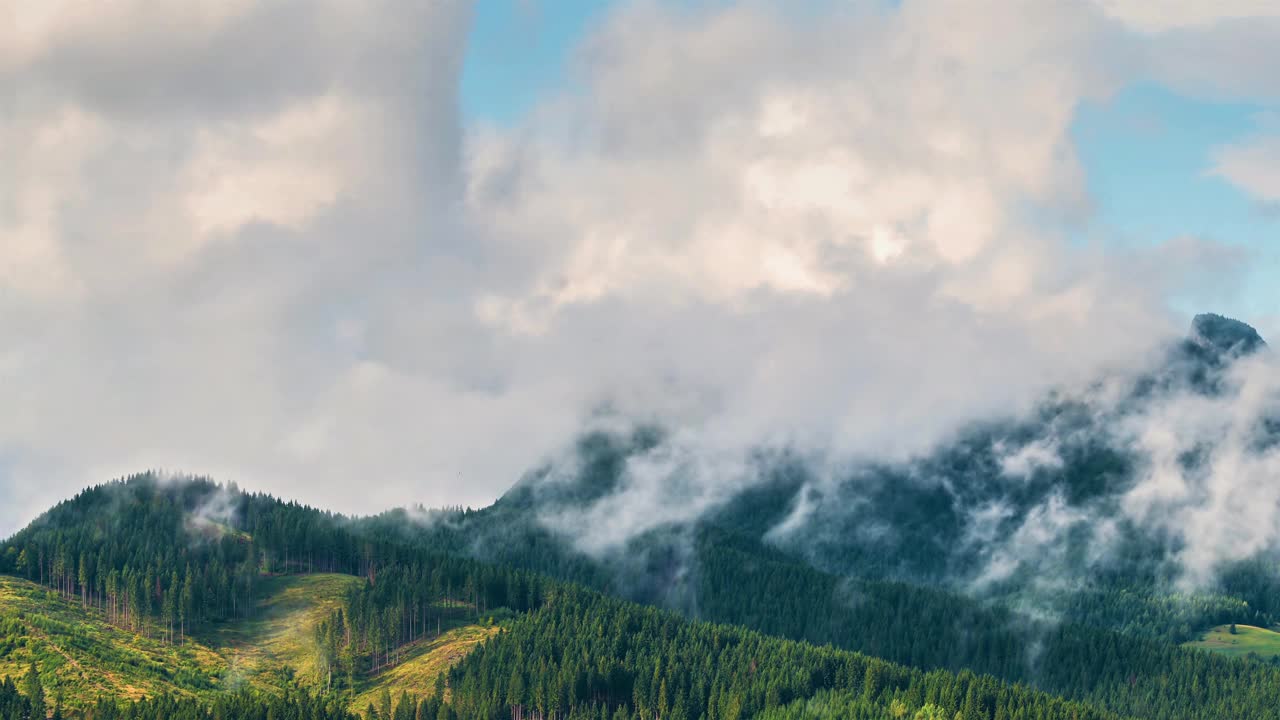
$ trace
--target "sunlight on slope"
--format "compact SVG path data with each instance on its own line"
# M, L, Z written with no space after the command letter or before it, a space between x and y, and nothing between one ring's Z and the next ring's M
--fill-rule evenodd
M1245 657L1255 652L1259 659L1269 659L1280 655L1280 633L1259 627L1244 625L1236 625L1237 631L1234 635L1229 632L1229 626L1223 625L1211 629L1198 641L1184 643L1184 647L1189 647L1203 649L1231 657Z
M314 628L341 605L348 591L363 582L359 577L335 574L262 578L255 618L230 622L193 636L183 647L175 647L158 640L158 628L148 638L110 625L101 612L68 600L32 582L0 575L0 676L22 677L33 658L37 663L52 701L60 691L67 707L84 707L103 695L131 699L166 693L206 696L245 685L272 693L291 687L316 688L322 683L316 664ZM361 710L371 702L376 704L385 687L396 698L405 691L419 699L432 693L437 676L497 631L498 627L465 624L459 619L446 620L444 634L408 646L403 663L360 680L351 706Z
M461 660L479 644L499 631L498 626L465 625L448 630L435 639L419 641L412 646L405 662L376 674L360 683L360 692L353 700L350 706L353 711L362 712L371 703L376 706L384 689L389 691L393 699L398 699L402 691L418 699L429 696L433 691L437 676Z
M32 660L36 661L51 700L60 692L69 707L81 707L102 695L135 698L167 691L183 695L207 694L218 689L227 668L226 662L209 648L194 642L178 647L107 624L104 614L93 608L86 609L34 583L0 575L0 676L21 677Z
M316 687L320 679L316 664L316 648L313 633L316 625L340 607L348 591L363 582L357 577L338 574L316 574L312 575L263 578L259 587L260 598L254 618L225 624L201 636L202 641L219 650L229 665L229 687L245 681L259 689L274 690L296 684L306 687Z

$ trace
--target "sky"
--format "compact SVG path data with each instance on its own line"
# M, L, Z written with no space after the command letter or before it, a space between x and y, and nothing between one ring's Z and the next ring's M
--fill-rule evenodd
M925 451L967 421L1024 408L1048 389L1144 362L1203 309L1230 314L1268 331L1280 326L1276 235L1280 226L1280 10L1264 0L1089 0L1035 3L948 0L765 2L463 0L232 0L71 2L7 0L0 32L0 370L0 536L83 487L143 469L198 473L354 514L403 505L483 505L594 423L646 420L672 427L715 458L763 445L812 448L847 457L903 458Z

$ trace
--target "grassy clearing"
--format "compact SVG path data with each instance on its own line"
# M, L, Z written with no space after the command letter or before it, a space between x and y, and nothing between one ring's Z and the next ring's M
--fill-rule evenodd
M60 691L66 706L80 709L104 696L133 699L165 692L204 697L247 684L259 690L277 693L288 687L318 688L323 682L316 666L314 628L340 606L348 591L362 582L358 577L333 574L263 578L255 618L225 624L192 637L180 648L160 642L158 628L147 638L108 624L101 612L67 600L31 582L0 575L0 676L22 677L31 661L36 661L51 698ZM423 640L406 649L402 664L360 679L351 706L362 710L371 701L376 703L384 688L397 698L403 690L421 699L432 692L437 676L498 630L457 618L444 620L442 636Z
M36 661L51 698L60 693L68 707L82 707L105 695L132 699L166 690L181 695L201 695L219 691L227 665L221 656L197 642L177 647L109 625L101 612L67 600L31 582L0 575L0 676L22 676L30 662Z
M190 516L187 521L187 528L189 532L207 541L215 541L225 536L229 536L243 543L249 543L253 537L248 533L234 528L227 524L214 521L207 518L196 516Z
M348 591L362 582L357 577L337 574L315 574L302 576L283 576L263 579L260 588L260 598L254 618L226 624L200 637L203 642L217 649L227 662L230 685L246 681L258 689L275 690L290 686L315 687L321 681L315 662L314 627L340 606Z
M362 712L371 702L376 706L384 690L388 690L393 700L397 700L403 691L419 699L429 696L433 691L437 676L459 661L478 645L498 631L498 626L462 625L443 632L439 637L415 643L408 651L406 660L398 665L368 677L359 684L359 692L353 699L350 706L353 711Z
M1253 653L1259 658L1265 660L1280 656L1280 633L1259 627L1244 625L1236 625L1237 631L1234 635L1229 632L1229 626L1223 625L1211 629L1200 640L1187 643L1184 646L1208 650L1231 657L1245 657Z

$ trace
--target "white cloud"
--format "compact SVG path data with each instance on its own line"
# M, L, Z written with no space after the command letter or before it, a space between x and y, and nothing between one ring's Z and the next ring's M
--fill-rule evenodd
M1185 541L1178 557L1186 573L1184 582L1202 587L1222 561L1246 559L1262 549L1274 548L1280 540L1273 518L1280 505L1280 449L1259 444L1263 423L1272 416L1280 400L1280 370L1273 355L1266 353L1240 360L1227 376L1222 393L1210 396L1182 393L1155 404L1144 414L1126 419L1124 437L1145 461L1136 484L1123 498L1124 512L1144 523L1157 525ZM1199 455L1199 461L1187 461Z
M1019 570L1028 566L1036 568L1031 584L1037 592L1061 592L1065 587L1081 581L1064 571L1070 546L1063 538L1075 527L1086 526L1092 531L1101 531L1103 523L1087 511L1070 506L1063 497L1055 494L1028 512L1006 542L992 546L982 570L971 584L971 589L980 592L989 589L992 585L1009 579ZM994 532L990 526L1004 521L1009 515L998 505L983 507L972 520L974 529L969 541L983 544Z
M0 396L10 411L0 423L0 461L7 483L24 487L0 513L0 533L80 486L146 467L208 471L321 503L370 511L371 505L348 506L357 467L382 479L388 489L378 500L405 502L424 479L457 476L404 449L418 440L407 418L390 453L371 436L356 448L351 419L377 425L410 400L383 389L411 370L388 370L389 381L368 380L363 368L386 366L386 358L367 358L378 324L423 310L427 295L405 289L431 285L441 260L457 253L457 198L459 129L454 96L470 9L466 2L229 2L160 4L122 0L88 6L76 3L21 4L16 23L0 26L0 231L0 328L6 343L0 369ZM412 398L448 406L458 391L447 387Z
M469 15L467 3L414 0L157 4L122 0L83 11L49 5L0 30L0 316L0 465L23 499L0 510L0 533L76 487L149 465L206 472L353 512L392 504L486 502L572 434L599 403L677 424L722 456L753 442L793 442L899 456L924 448L965 418L1026 403L1044 388L1129 359L1174 327L1163 299L1214 251L1203 245L1124 253L1074 244L1036 215L1079 220L1090 206L1069 128L1080 101L1114 92L1134 67L1113 22L1085 4L912 1L898 9L822 7L813 15L762 2L679 11L660 4L631 5L603 22L574 60L580 88L546 100L515 128L462 129L455 102Z
M193 155L185 173L189 187L187 205L198 239L208 235L233 233L250 221L266 222L296 230L304 227L318 212L338 198L347 174L337 162L325 162L327 149L340 145L349 146L359 141L350 136L362 128L350 120L360 115L352 107L342 107L336 98L329 96L295 107L289 107L264 122L248 127L212 130L203 129L197 134ZM344 120L355 127L341 128Z
M1213 172L1265 203L1280 203L1280 136L1265 136L1221 148L1217 155Z
M625 549L625 542L645 532L670 524L678 526L696 519L706 512L727 502L745 487L757 481L750 463L735 447L723 453L713 451L705 441L686 432L678 432L652 450L629 458L622 472L617 490L584 507L551 507L539 520L550 527L571 536L579 549L592 555ZM576 458L569 457L554 465L551 474L541 482L554 483L577 479L579 471ZM566 478L556 474L563 471L568 473Z
M1272 17L1280 17L1280 7L1268 0L1095 0L1105 13L1143 32L1158 32L1182 28L1211 26L1226 21Z
M1067 217L1083 209L1085 192L1067 129L1080 98L1107 93L1118 79L1105 57L1105 23L1081 8L1037 6L1007 19L1025 30L996 43L991 26L953 3L915 3L887 13L834 10L821 18L796 17L758 5L685 13L643 4L614 19L590 45L581 77L582 88L516 131L473 137L470 201L486 232L528 256L522 274L503 278L484 299L482 316L493 328L596 354L589 373L611 387L638 374L673 375L715 388L715 422L744 438L813 436L856 451L910 452L930 443L960 419L1033 395L1051 381L1128 355L1167 330L1157 288L1172 275L1135 286L1106 266L1127 259L1068 248L1053 232L1025 220L1024 207L1038 204ZM607 344L634 350L620 359L589 344L596 312L611 313Z
M1063 463L1056 441L1050 438L1029 443L1009 452L1002 448L996 448L1002 474L1017 477L1028 477L1041 468L1055 469L1061 467Z

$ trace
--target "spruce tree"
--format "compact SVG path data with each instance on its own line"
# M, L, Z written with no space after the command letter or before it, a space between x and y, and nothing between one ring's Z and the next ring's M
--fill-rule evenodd
M28 699L32 710L31 714L33 718L46 718L46 710L45 695L36 664L33 660L23 681L23 690Z

